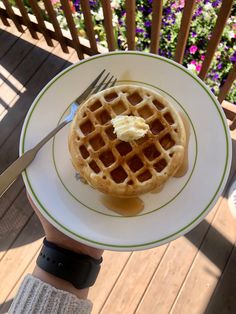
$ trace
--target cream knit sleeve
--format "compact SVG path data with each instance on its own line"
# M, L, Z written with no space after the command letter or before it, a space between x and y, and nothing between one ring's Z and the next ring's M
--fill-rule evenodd
M92 303L88 300L80 300L74 295L65 291L59 290L31 275L27 275L24 279L14 300L10 308L9 313L12 314L50 314L71 314L75 313L80 314L86 314L91 313L92 307Z

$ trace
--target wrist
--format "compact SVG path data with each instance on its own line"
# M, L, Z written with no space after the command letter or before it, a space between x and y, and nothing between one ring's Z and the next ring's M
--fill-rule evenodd
M44 282L48 284L49 284L57 289L63 290L75 295L80 299L87 299L88 292L89 290L88 288L82 289L76 289L71 283L67 281L57 277L45 271L36 265L32 274L34 276Z
M69 248L62 247L52 242L50 242L45 238L43 242L43 246L37 259L37 267L33 275L41 276L42 280L44 279L49 283L55 285L61 284L60 289L66 288L67 291L73 287L73 292L74 289L81 290L88 288L94 284L99 273L102 261L102 256L98 259L94 258L87 254L81 254L81 249L79 253L68 249Z
M78 254L84 254L96 259L100 259L104 251L100 249L93 248L78 242L64 235L59 237L56 235L48 233L46 236L47 241L51 242L60 247L65 249L70 250Z

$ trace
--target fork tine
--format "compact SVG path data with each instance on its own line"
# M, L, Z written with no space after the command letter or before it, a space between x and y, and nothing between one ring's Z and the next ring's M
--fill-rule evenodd
M80 102L87 98L90 93L102 76L104 74L105 70L105 68L95 79L84 91L75 101L76 102L79 104L80 104ZM108 74L109 76L109 73Z
M113 79L114 77L113 75L108 81L107 83L103 84L103 82L101 82L101 84L91 93L94 94L105 89L109 87L113 87L116 83L117 79L115 78L114 80ZM112 83L112 79L113 81L113 82Z
M92 94L97 93L103 85L110 74L111 73L108 73L99 85L93 90Z
M113 75L104 86L102 89L104 89L108 88L108 87L110 83L114 77Z
M110 87L116 86L115 85L117 81L117 78L115 78L113 82L112 82Z

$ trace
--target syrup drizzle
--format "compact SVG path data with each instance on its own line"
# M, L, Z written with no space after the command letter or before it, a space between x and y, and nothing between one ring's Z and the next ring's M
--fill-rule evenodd
M131 198L119 198L108 195L102 195L101 198L101 203L107 208L123 216L135 216L139 214L144 208L144 203L141 199L137 197Z

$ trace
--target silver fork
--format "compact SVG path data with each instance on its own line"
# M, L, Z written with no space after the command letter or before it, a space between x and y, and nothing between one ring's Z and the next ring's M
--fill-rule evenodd
M117 79L112 76L110 78L110 73L107 73L104 78L105 70L103 70L96 78L77 99L71 104L70 111L69 115L65 118L63 122L56 127L45 137L34 147L26 152L8 167L0 176L0 198L4 193L16 179L27 166L33 161L37 154L40 149L60 130L66 125L73 120L73 118L77 110L78 106L90 96L98 92L107 88L115 85Z

